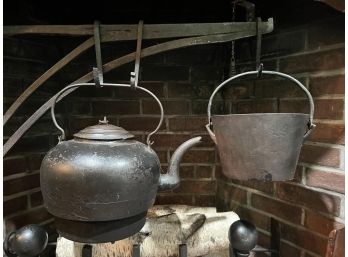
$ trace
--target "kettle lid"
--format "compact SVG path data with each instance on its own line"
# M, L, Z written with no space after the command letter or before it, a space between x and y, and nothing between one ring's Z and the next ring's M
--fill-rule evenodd
M125 139L132 138L135 136L123 128L110 124L108 124L108 120L104 116L104 120L99 120L99 124L87 127L74 134L74 137L77 138L81 139L98 140L108 141L111 140L120 140Z

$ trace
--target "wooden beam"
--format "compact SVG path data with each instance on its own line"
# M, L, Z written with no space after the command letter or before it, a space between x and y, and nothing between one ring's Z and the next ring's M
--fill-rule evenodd
M231 33L254 29L255 25L255 22L229 22L225 23L203 23L181 24L144 24L143 33L143 39L177 38L182 37L191 37L195 36ZM83 36L93 36L93 25L31 25L29 26L3 26L3 35L34 34L58 35ZM137 36L137 25L101 25L100 29L102 37L106 36L110 36L119 40L136 40ZM264 30L273 29L273 21L268 20L268 22L263 22ZM272 27L268 26L272 23Z
M206 44L226 42L256 35L256 27L254 22L254 26L253 29L228 34L210 35L198 37L185 38L171 41L159 44L142 49L141 57L147 57L159 53L175 49L192 46ZM55 96L54 96L43 105L30 117L20 127L6 142L3 149L3 155L4 157L7 153L31 126L52 106ZM108 72L122 65L135 60L135 52L133 52L103 65L103 69L104 73ZM93 79L92 71L71 84L87 82ZM268 20L268 26L262 28L262 33L267 33L273 31L273 20ZM58 101L75 90L77 88L73 88L62 94Z

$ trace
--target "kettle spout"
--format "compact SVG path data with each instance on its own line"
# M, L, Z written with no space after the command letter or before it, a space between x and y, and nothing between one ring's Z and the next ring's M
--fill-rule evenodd
M171 190L175 188L180 185L179 169L180 163L184 153L192 147L200 143L202 138L203 137L197 137L190 139L180 145L175 151L170 161L168 169L166 174L161 174L159 182L159 185L158 190L161 191Z

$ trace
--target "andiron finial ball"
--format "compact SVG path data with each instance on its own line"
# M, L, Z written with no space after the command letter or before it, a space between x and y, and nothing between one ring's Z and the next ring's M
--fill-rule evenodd
M240 252L249 252L253 249L254 249L257 243L258 239L258 234L255 226L251 223L245 220L239 220L231 224L229 231L229 240L232 247L234 249Z
M23 227L16 231L11 233L5 238L4 247L5 252L8 253L8 256L31 257L35 257L42 253L45 249L47 245L48 241L48 235L46 231L41 227L37 225L28 225Z

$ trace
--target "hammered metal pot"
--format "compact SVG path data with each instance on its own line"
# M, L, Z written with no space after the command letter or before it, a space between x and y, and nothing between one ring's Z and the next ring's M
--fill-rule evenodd
M233 80L246 76L257 75L259 71L251 71L234 76L225 81L217 87L211 96L208 106L208 113L209 123L206 127L211 137L217 146L223 173L229 178L240 180L284 181L293 179L300 152L303 142L313 130L315 126L313 123L314 105L311 95L307 89L297 80L290 76L283 73L272 71L264 71L261 73L272 75L276 75L290 80L300 87L308 97L310 108L310 114L294 113L261 113L241 114L215 115L211 116L211 107L213 98L218 90Z
M169 163L167 173L162 172L159 159L155 151L151 147L152 143L150 138L161 126L164 115L163 108L158 98L150 91L141 87L136 88L150 94L157 102L160 108L161 116L156 129L147 136L147 145L135 140L134 135L122 128L108 123L106 117L96 125L88 127L74 134L74 139L66 140L64 129L58 125L55 116L54 110L57 99L68 94L71 88L85 86L95 86L94 83L83 83L67 86L58 93L51 108L51 113L54 124L61 132L58 144L48 151L42 162L40 170L40 182L45 207L55 218L57 231L60 235L70 240L87 243L104 243L124 239L139 231L145 223L147 210L153 205L158 191L172 190L180 184L179 167L183 154L192 147L200 143L201 137L192 138L181 144L174 152ZM103 83L102 86L117 87L132 87L127 84L119 84Z

